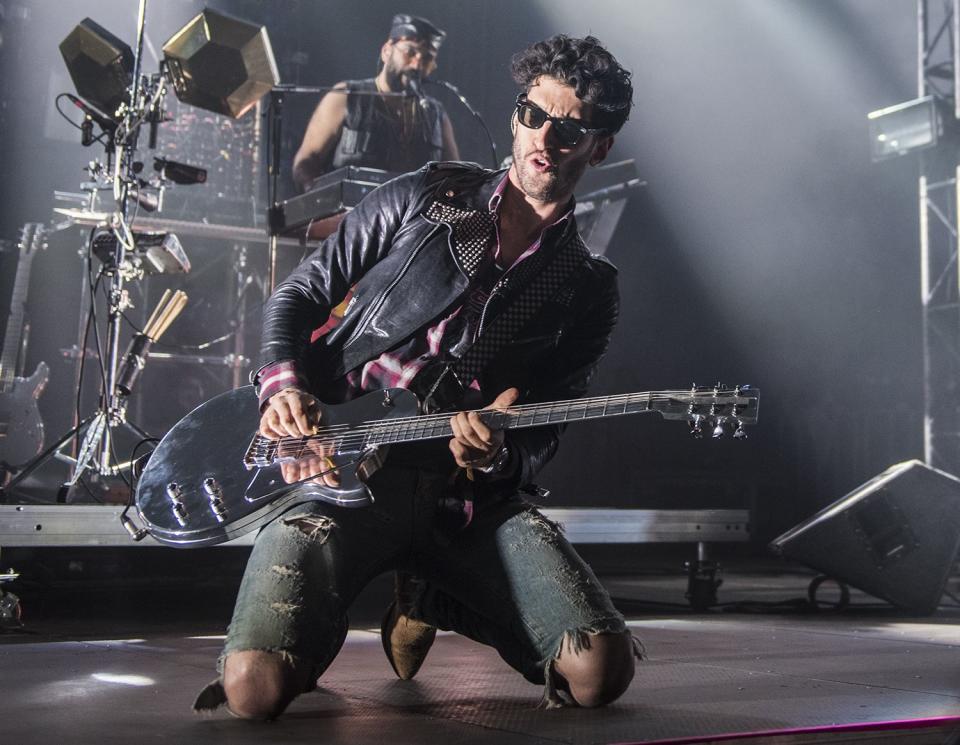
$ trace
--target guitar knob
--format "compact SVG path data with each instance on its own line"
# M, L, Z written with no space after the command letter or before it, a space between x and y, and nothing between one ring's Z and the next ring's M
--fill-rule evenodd
M172 508L174 513L175 518L182 528L186 526L187 510L182 502L178 502L173 504Z
M723 436L725 432L722 421L717 421L712 431L712 438L719 438Z
M166 487L166 493L172 504L172 510L177 521L183 528L186 524L187 511L183 502L183 498L182 491L178 483L174 482L169 482Z
M223 522L227 515L227 510L222 498L223 496L221 488L214 478L209 477L203 480L203 488L208 497L211 509L218 522Z
M737 427L733 434L733 438L738 440L747 438L747 434L743 427L742 423L738 419L737 423Z

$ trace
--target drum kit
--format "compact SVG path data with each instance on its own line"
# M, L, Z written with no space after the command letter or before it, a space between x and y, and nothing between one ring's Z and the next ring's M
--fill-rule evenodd
M159 71L147 74L142 65L148 0L139 0L136 43L133 48L88 17L79 23L60 44L60 51L77 92L58 95L57 108L67 99L82 115L80 123L60 110L79 130L82 146L102 145L103 155L90 163L79 193L55 191L57 223L44 232L75 226L83 227L81 305L77 344L63 353L76 361L78 400L86 363L93 363L100 381L98 407L42 451L42 437L27 461L20 455L6 459L0 450L0 471L12 476L0 492L0 500L51 457L69 463L71 471L60 498L86 475L127 479L132 463L117 458L116 436L121 428L144 441L153 440L127 416L130 397L148 360L156 358L230 369L236 387L251 363L243 353L244 303L236 303L229 336L236 339L232 353L226 355L186 354L151 350L188 303L183 289L166 289L141 327L131 321L132 290L147 298L140 285L154 277L172 279L189 274L193 266L179 236L191 235L230 240L234 246L232 270L239 292L256 281L247 264L247 245L268 240L267 229L213 222L190 207L203 202L229 204L238 221L251 224L256 205L261 99L280 82L266 28L208 9L195 16L163 45ZM42 384L8 405L0 398L0 437L17 426L22 401L38 399ZM178 198L201 183L217 192L215 199ZM26 388L8 365L1 371L9 380L1 394ZM14 297L14 311L23 310L24 297ZM122 331L124 322L136 327L132 336ZM207 158L210 168L189 164ZM176 102L167 106L168 90L176 96ZM88 349L91 327L96 345ZM22 438L12 430L8 442ZM21 239L21 264L27 242ZM165 206L165 192L175 195Z

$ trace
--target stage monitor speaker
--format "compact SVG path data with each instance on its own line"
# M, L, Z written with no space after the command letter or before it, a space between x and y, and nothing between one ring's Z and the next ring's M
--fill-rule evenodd
M893 466L771 542L771 549L827 575L889 602L898 607L925 614L932 613L938 606L948 577L960 547L960 479L912 459Z

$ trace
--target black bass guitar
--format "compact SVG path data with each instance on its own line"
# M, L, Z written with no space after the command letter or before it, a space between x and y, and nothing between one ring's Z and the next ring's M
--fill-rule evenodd
M418 416L419 402L410 390L391 389L367 394L348 403L323 408L323 426L312 436L272 440L251 432L251 424L259 421L258 401L252 386L223 393L192 411L166 434L149 458L136 487L136 507L147 531L160 542L179 547L207 546L232 539L256 529L296 502L318 499L346 507L362 507L373 502L364 480L380 465L390 444L452 437L449 413ZM708 429L715 437L730 430L735 438L744 437L743 426L757 422L759 391L745 386L729 389L719 387L636 393L510 407L505 410L483 410L480 417L497 428L513 429L657 411L663 418L688 421L696 436ZM280 469L285 463L309 466L310 491L306 494L285 481ZM316 477L335 473L339 484L316 483Z
M37 252L44 247L45 234L44 225L37 223L28 223L22 228L19 244L19 258L12 296L11 307L0 362L0 468L21 466L41 452L44 441L44 429L37 402L49 378L49 367L42 361L29 378L17 377L17 362L21 346L25 314L25 307L32 261Z

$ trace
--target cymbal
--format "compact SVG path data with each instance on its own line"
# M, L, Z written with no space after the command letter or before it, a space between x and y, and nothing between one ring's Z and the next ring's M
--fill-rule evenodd
M100 212L96 212L83 209L56 207L52 210L56 213L63 215L81 224L89 225L109 222L114 213Z

